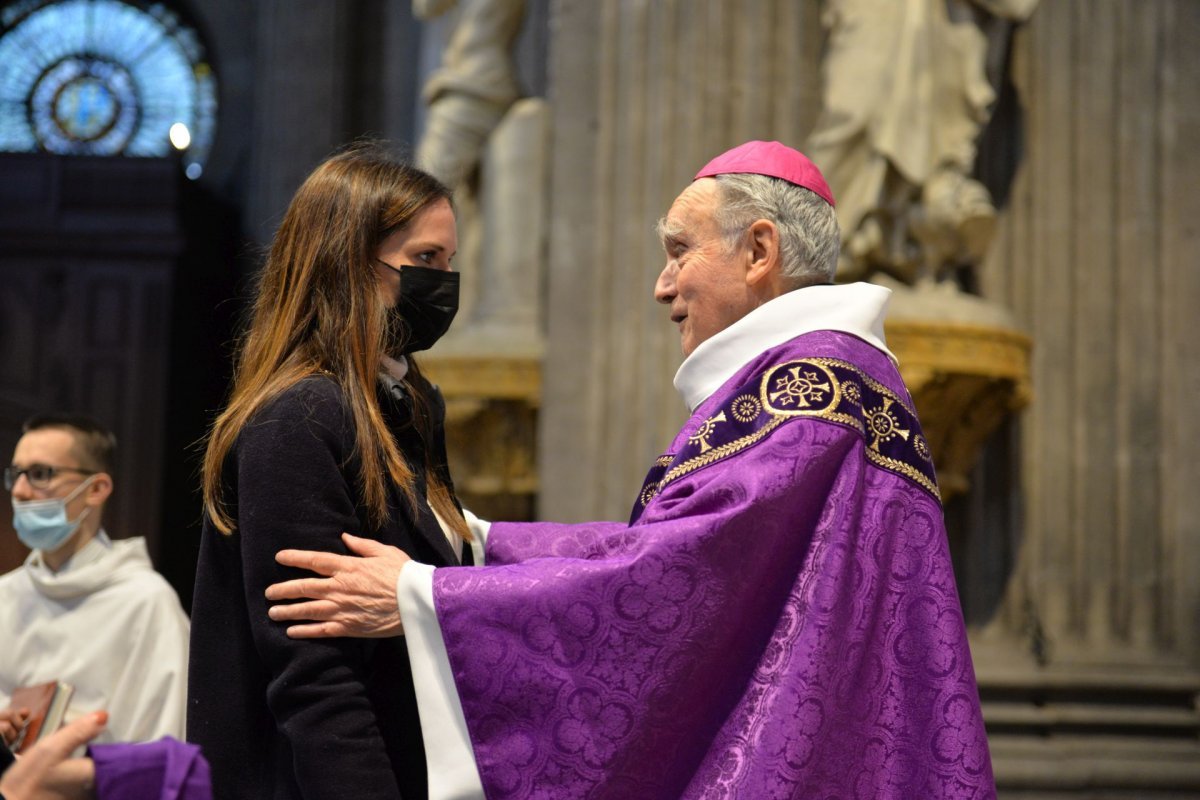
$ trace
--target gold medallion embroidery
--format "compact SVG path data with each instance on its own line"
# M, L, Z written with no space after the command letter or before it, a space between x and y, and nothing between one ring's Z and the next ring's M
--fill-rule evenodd
M706 420L695 433L690 436L688 440L690 443L699 445L701 454L705 453L713 447L708 441L718 423L728 421L723 411L716 415Z
M913 437L913 447L919 456L927 461L931 461L931 451L926 440L922 435L919 434Z
M734 455L759 442L787 420L799 417L814 417L849 427L866 439L865 457L874 465L906 477L939 498L928 442L920 434L915 414L902 397L849 362L825 357L796 359L765 370L719 411L704 421L687 439L688 446L673 456L660 457L655 468L666 468L660 479L651 472L639 498L643 508L672 482L694 471Z
M732 404L731 412L737 421L743 423L750 423L755 419L762 410L762 404L757 398L749 394L744 394L736 398Z
M853 381L848 381L843 384L843 394L847 400L856 405L860 405L862 396L859 384Z
M807 359L780 366L765 375L761 386L760 397L763 407L772 414L817 416L836 407L841 399L841 384L834 373L816 360Z
M905 442L909 439L910 431L900 427L900 422L889 410L894 401L891 397L884 396L880 407L872 409L865 409L868 419L868 430L873 439L869 446L878 453L880 442L886 443L896 436L900 436Z

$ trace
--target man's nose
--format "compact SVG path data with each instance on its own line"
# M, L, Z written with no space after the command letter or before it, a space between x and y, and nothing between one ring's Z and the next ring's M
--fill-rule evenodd
M22 501L33 499L33 490L26 475L22 472L13 485L11 492L12 499Z
M674 275L675 277L675 269L672 261L668 260L659 275L655 285L654 294L655 299L658 303L665 304L671 303L674 299L676 295Z

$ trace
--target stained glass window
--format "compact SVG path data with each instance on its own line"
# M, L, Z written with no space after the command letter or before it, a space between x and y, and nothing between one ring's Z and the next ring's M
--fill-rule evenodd
M179 149L188 178L199 178L213 138L217 106L215 79L197 34L163 4L131 0L22 0L6 5L0 13L0 151L39 151L83 155L161 156Z

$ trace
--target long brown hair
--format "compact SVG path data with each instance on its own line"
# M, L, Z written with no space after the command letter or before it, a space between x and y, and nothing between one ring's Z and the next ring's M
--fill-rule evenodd
M304 378L322 372L338 383L352 416L360 465L359 487L371 523L381 525L388 514L385 474L416 508L414 466L406 461L385 423L375 392L382 358L394 336L389 329L387 308L380 295L375 264L378 247L387 236L409 224L419 212L440 199L450 199L450 190L427 173L393 159L379 143L363 143L330 157L313 171L292 198L260 273L249 323L240 340L230 401L209 432L203 467L204 509L218 530L229 535L235 527L222 498L222 466L242 429L266 403ZM439 473L427 462L428 501L435 511L464 538L470 538L466 525ZM413 364L414 380L409 382L419 409L430 405L422 395L427 385Z

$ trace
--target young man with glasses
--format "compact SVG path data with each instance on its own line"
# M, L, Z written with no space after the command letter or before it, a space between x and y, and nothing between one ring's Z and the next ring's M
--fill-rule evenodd
M112 477L116 438L95 420L75 415L39 415L26 422L10 463L4 470L4 483L12 498L13 527L19 539L32 551L22 566L0 578L0 738L13 743L25 721L27 709L9 707L15 689L59 680L74 688L67 716L69 720L89 711L107 709L111 720L100 741L147 741L166 735L184 738L188 621L171 586L153 570L143 537L112 541L101 525L103 509L114 488Z

